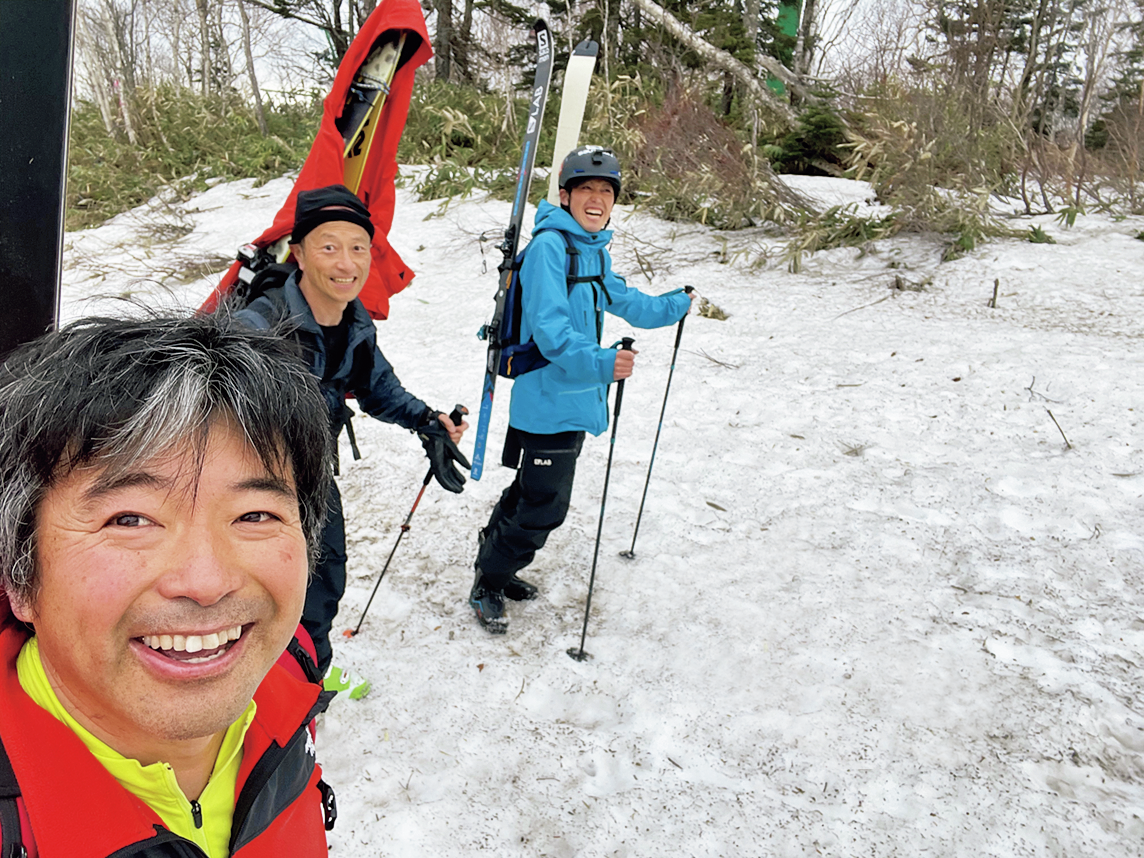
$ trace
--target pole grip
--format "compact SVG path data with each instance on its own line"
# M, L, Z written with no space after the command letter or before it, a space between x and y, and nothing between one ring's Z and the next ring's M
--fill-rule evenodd
M677 328L674 347L677 354L681 340L684 323L690 311L690 306L680 319ZM688 285L683 287L685 294L691 295L694 291L694 286ZM674 367L675 355L673 352L672 365L672 370Z
M624 388L624 380L622 379L616 383L616 394L613 415L613 444L614 442L614 436L615 424L618 419L620 413ZM620 350L631 351L634 344L634 338L629 337L622 338Z

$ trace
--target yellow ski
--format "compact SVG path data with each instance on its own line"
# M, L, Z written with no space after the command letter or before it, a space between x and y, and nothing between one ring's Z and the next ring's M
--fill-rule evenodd
M380 44L360 67L350 91L360 100L354 105L347 107L348 123L342 138L345 142L343 176L346 187L357 193L383 108L404 47L406 31L393 31L391 40Z

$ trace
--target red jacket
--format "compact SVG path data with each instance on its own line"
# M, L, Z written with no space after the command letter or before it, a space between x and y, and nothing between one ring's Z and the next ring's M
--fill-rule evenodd
M68 727L32 701L19 684L15 660L28 634L12 616L5 596L0 592L0 736L21 790L22 816L32 831L24 831L25 846L34 837L29 853L44 858L102 858L114 854L180 858L203 855L199 847L166 831L159 817L143 801L120 786ZM323 857L328 855L323 814L325 785L320 783L320 769L315 763L313 739L307 727L315 715L326 708L329 697L316 685L298 681L276 664L256 691L257 713L244 739L243 758L238 777L230 853L238 858ZM135 844L137 851L117 852Z
M407 31L406 58L396 70L357 194L370 211L375 230L371 245L371 266L359 298L373 319L387 319L389 310L389 298L408 286L414 275L388 241L395 205L396 153L407 118L417 69L433 55L422 9L419 0L380 0L354 39L341 62L331 90L324 101L323 118L310 152L288 197L269 228L252 243L265 248L292 232L297 193L344 181L344 140L335 123L343 114L352 80L383 33L389 30ZM234 263L200 309L212 313L221 299L235 284L242 261Z

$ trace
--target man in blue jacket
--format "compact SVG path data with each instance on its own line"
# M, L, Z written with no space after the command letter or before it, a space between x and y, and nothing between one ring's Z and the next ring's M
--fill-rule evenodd
M317 377L330 414L331 432L335 440L349 420L346 394L352 394L366 414L416 432L428 455L434 475L445 490L461 493L465 479L453 462L470 467L455 445L469 424L455 425L448 415L431 408L404 388L377 345L375 324L358 298L369 272L374 226L365 205L344 186L335 185L298 193L290 246L299 269L281 287L269 288L236 315L255 329L284 328L296 340L312 374ZM313 639L327 687L359 698L369 691L369 683L331 664L333 651L328 637L346 585L346 553L343 511L337 484L332 484L318 563L307 590L302 624Z
M470 601L480 623L494 635L506 632L505 599L519 601L535 598L538 588L517 575L544 545L549 534L563 523L570 501L576 462L587 431L599 436L608 426L607 385L632 376L636 352L602 347L600 341L605 310L642 329L670 325L685 316L692 300L681 289L655 298L632 288L613 272L607 246L613 234L606 227L621 186L620 165L612 150L588 145L571 152L562 163L559 179L561 207L540 202L532 237L520 269L522 303L521 342L534 341L549 364L516 378L511 393L510 422L502 464L518 469L514 480L501 496L481 534ZM568 282L569 254L577 254L577 282Z

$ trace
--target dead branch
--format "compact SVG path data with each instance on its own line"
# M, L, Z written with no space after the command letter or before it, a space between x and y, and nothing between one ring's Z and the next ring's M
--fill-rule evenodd
M1047 412L1065 441L1067 449L1073 449L1073 447L1067 438L1060 425L1050 410L1046 409Z
M651 18L656 21L672 36L685 44L714 66L730 74L739 81L758 104L779 117L788 124L793 124L794 114L789 106L778 98L760 82L749 68L730 54L715 47L689 29L681 22L653 0L632 0L635 4ZM806 97L806 93L792 72L771 57L759 56L756 61L768 72L780 80L801 97Z

